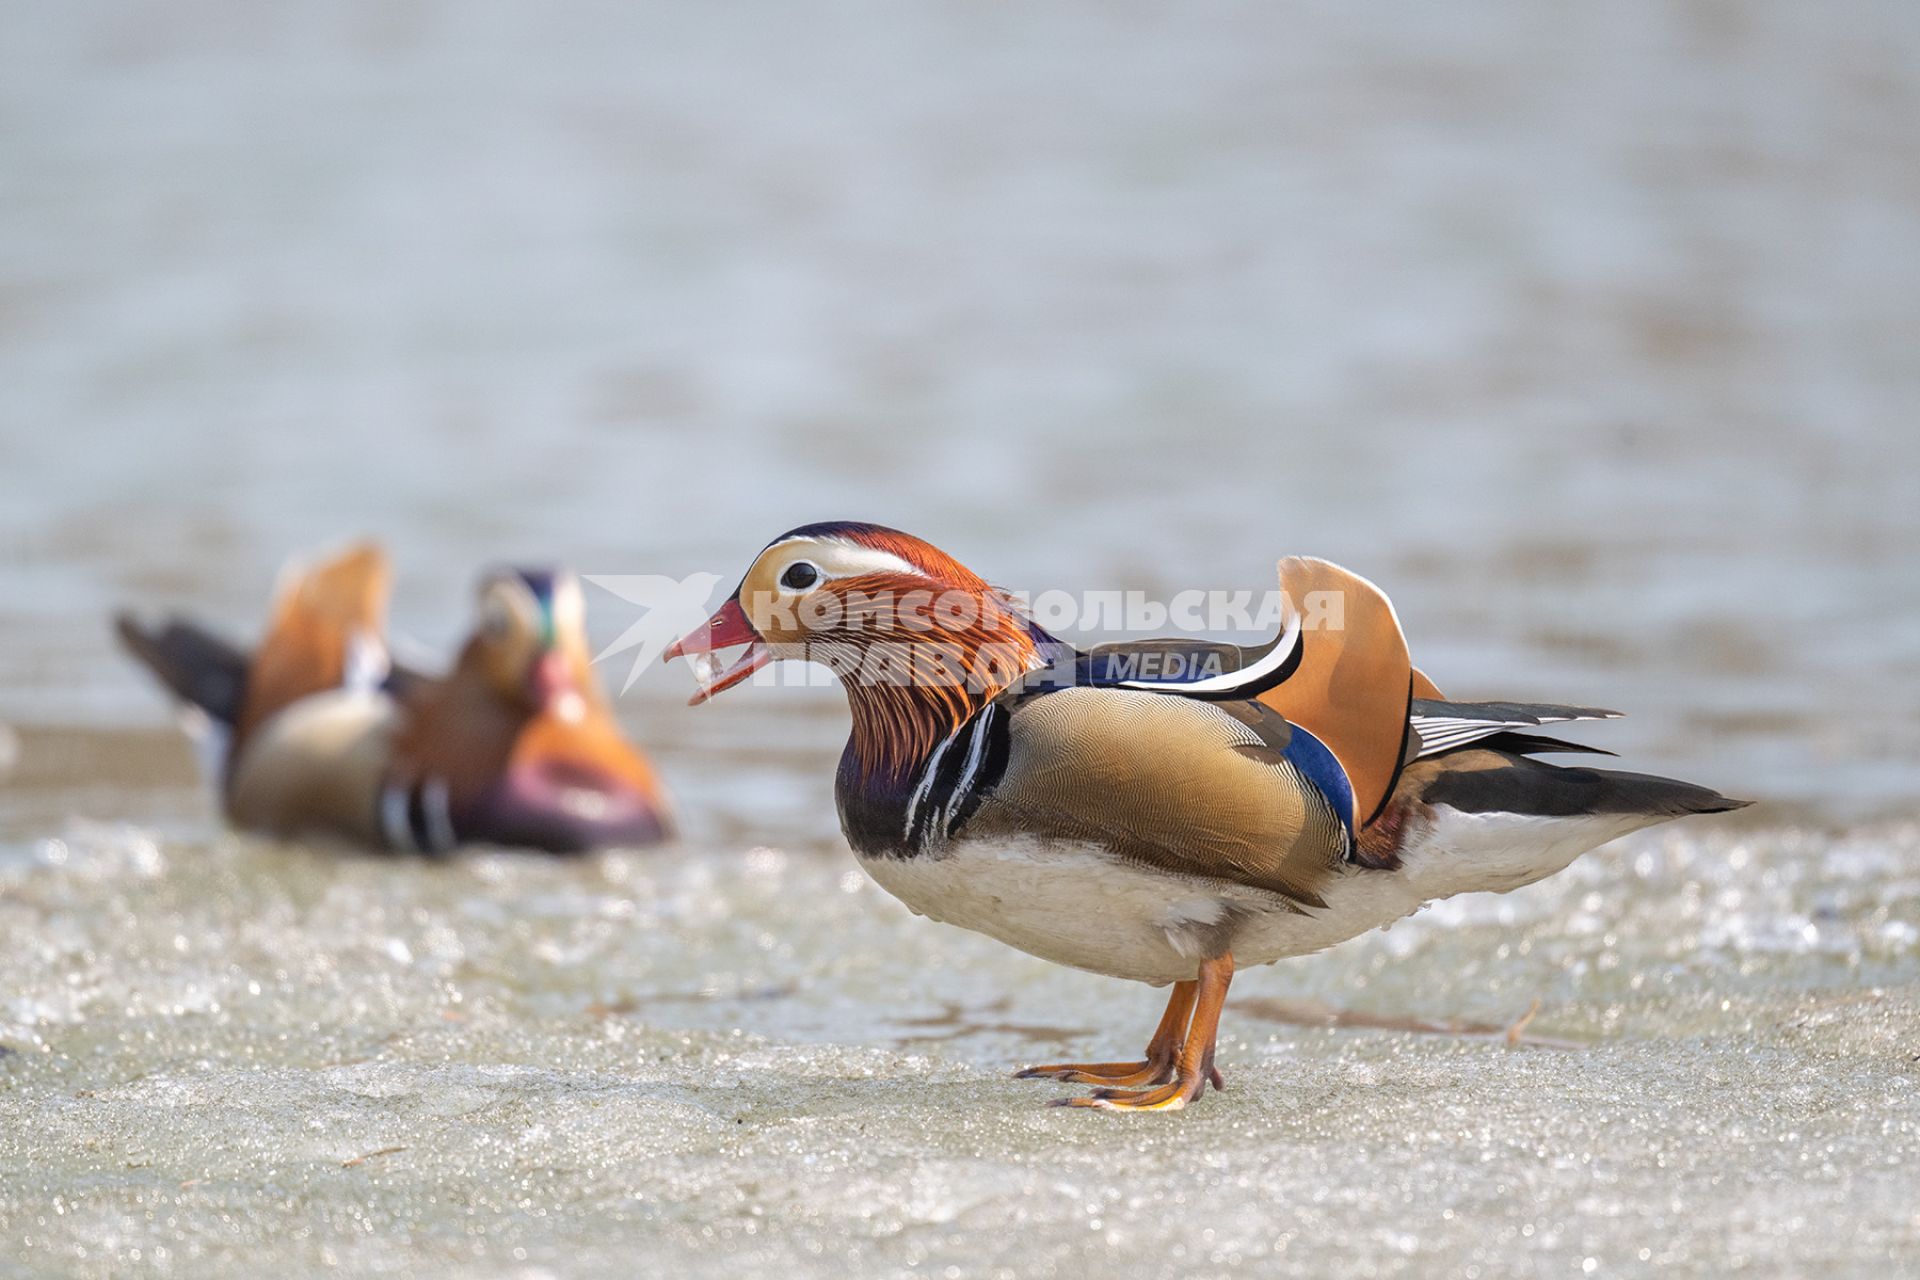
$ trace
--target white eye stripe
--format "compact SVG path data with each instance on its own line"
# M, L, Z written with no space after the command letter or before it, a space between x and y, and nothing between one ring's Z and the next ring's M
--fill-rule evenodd
M802 559L814 565L819 572L822 580L855 577L878 573L897 573L920 577L927 576L920 567L894 554L865 546L836 540L829 541L811 538L794 538L772 545L765 554L769 554L784 546L803 543L811 549ZM782 566L781 577L795 563L797 559Z

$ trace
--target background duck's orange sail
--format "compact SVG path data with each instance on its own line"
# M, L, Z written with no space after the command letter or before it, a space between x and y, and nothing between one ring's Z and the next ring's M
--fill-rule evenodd
M355 645L382 645L391 580L391 564L381 547L362 542L312 568L292 570L277 598L268 631L252 658L236 730L235 747L275 712L307 696L340 686L346 679L350 652Z

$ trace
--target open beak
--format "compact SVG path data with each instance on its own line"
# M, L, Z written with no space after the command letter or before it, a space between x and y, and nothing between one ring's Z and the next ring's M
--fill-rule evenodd
M736 599L730 599L701 627L681 638L665 651L664 661L686 656L693 661L700 687L689 700L689 705L699 705L717 694L742 682L773 660L772 652L754 629ZM742 645L747 646L743 654L722 670L715 654Z

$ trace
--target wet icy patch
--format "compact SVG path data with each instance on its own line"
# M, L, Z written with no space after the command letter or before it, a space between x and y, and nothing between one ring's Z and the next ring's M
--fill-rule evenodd
M1133 1051L1157 1015L1158 993L1052 967L906 914L833 849L681 852L569 862L495 854L429 866L242 841L175 842L135 828L76 824L61 836L0 849L0 1232L17 1262L54 1272L291 1273L452 1274L477 1266L539 1274L725 1273L777 1268L792 1274L1213 1274L1250 1261L1282 1274L1613 1272L1651 1263L1701 1275L1792 1261L1869 1274L1920 1256L1920 872L1920 831L1892 826L1844 835L1717 828L1629 840L1517 895L1458 899L1334 952L1240 975L1222 1044L1231 1090L1178 1117L1111 1117L1045 1109L1061 1087L1006 1077L1017 1062ZM1557 1047L1510 1046L1498 1030L1539 999L1530 1033ZM1344 1016L1390 1028L1304 1025Z

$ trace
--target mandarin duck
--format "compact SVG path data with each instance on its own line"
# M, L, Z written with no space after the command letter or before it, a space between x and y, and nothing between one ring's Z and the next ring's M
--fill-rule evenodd
M116 624L125 646L211 729L213 766L225 812L234 826L270 834L330 833L373 848L441 854L468 843L514 845L561 853L657 842L669 834L668 802L651 766L620 732L590 669L580 583L565 571L502 569L479 583L479 621L446 676L430 677L391 664L383 635L391 571L381 549L362 544L312 568L287 572L264 639L249 655L194 622L176 619L154 629L123 613Z
M1539 726L1614 714L1575 706L1449 702L1413 667L1393 607L1375 585L1324 560L1281 560L1282 632L1254 649L1186 640L1132 642L1080 651L1044 631L1009 597L926 541L876 525L837 521L798 528L767 545L723 607L666 653L696 659L699 704L779 658L809 658L832 667L846 691L853 721L834 787L842 828L864 870L917 914L981 932L1030 954L1092 972L1173 989L1141 1061L1033 1066L1017 1074L1097 1087L1055 1104L1134 1110L1177 1110L1223 1082L1213 1059L1221 1010L1235 969L1318 951L1463 891L1511 891L1561 870L1581 853L1628 832L1684 815L1725 811L1744 804L1702 787L1648 775L1547 765L1536 754L1593 750L1542 735ZM1338 604L1330 625L1299 603ZM746 646L724 670L715 655Z

